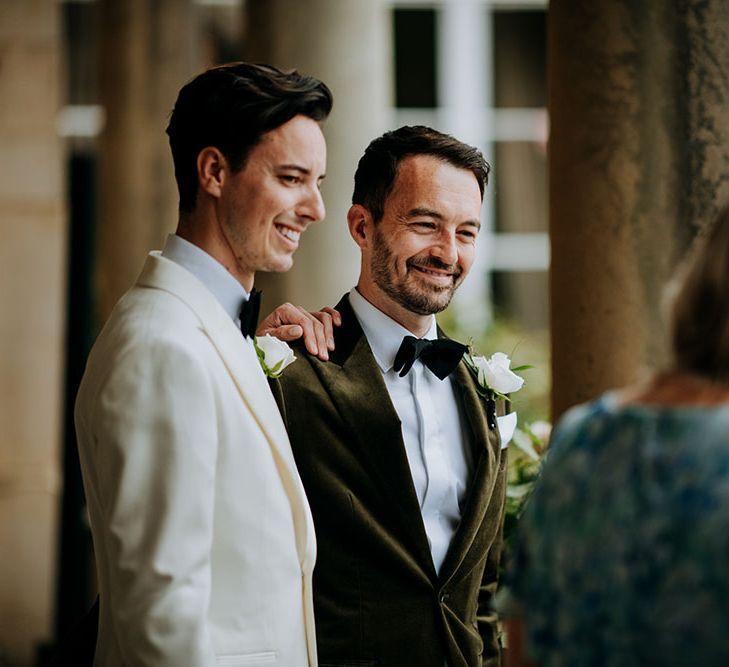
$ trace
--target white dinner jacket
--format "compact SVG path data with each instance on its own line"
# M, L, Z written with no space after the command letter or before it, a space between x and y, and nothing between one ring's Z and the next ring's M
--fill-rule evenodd
M252 346L203 284L185 269L155 252L150 254L135 286L120 300L92 349L77 398L75 416L82 472L94 543L100 599L100 622L95 664L107 667L249 665L316 666L316 655L311 582L316 553L312 519L280 415Z

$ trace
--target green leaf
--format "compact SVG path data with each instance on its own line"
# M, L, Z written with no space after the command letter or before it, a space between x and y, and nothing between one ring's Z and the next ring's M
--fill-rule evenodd
M255 337L253 339L254 348L256 352L259 362L265 369L265 354L258 344Z
M522 365L509 369L513 372L518 372L531 369L535 367L533 365L525 364L526 365Z

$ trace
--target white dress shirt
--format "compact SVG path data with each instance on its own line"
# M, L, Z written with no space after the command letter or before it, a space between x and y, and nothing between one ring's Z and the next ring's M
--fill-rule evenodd
M401 421L403 441L435 568L439 571L460 520L462 507L473 465L468 433L453 377L440 380L418 359L405 377L401 377L393 369L394 360L403 338L413 334L372 305L354 288L349 293L350 303L367 339L375 359L381 371L393 405ZM424 338L437 339L436 321L433 315L430 328Z
M236 278L230 274L226 268L204 250L175 234L169 234L161 255L167 259L173 261L187 270L203 283L230 316L233 321L240 327L240 313L242 306L248 299L249 295Z

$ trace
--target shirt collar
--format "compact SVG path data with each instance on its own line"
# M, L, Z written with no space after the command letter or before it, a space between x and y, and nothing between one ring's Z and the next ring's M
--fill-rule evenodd
M405 336L414 334L374 306L359 293L356 288L352 288L349 293L350 304L362 328L377 363L383 373L388 372L393 366L395 357ZM431 324L428 331L423 338L433 339L437 338L437 328L435 316L431 316Z
M239 282L230 274L226 268L200 247L175 234L169 234L161 256L173 261L187 270L202 282L226 311L233 321L238 321L242 304L248 300L249 295Z

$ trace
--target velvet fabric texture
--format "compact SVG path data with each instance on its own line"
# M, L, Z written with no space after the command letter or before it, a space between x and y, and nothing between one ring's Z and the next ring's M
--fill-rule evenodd
M271 385L288 430L294 454L313 514L319 550L313 580L319 667L342 666L423 667L477 667L499 665L500 656L495 616L490 609L496 586L504 502L506 450L501 450L498 432L487 427L485 400L477 395L474 378L461 361L455 373L474 448L474 470L469 484L460 522L439 575L435 571L403 443L400 422L369 346L346 296L336 307L342 315L342 325L335 329L335 346L327 363L307 354L302 345L296 346L297 360Z

